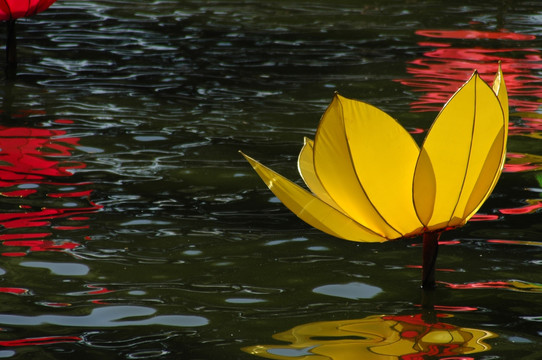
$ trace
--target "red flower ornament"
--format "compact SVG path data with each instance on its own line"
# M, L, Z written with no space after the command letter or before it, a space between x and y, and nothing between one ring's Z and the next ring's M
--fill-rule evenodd
M6 71L7 78L14 77L17 64L15 25L15 21L20 18L32 16L45 10L51 6L56 0L0 0L0 21L7 21L6 61L7 62Z
M56 0L0 0L0 20L4 21L8 21L31 16L41 12L45 10L51 6Z

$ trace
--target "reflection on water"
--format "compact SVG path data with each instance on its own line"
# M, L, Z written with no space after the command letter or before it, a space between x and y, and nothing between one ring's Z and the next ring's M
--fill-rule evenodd
M0 346L9 347L27 346L38 345L45 345L61 343L70 343L77 342L83 340L81 337L71 336L49 336L47 337L22 339L14 340L0 341Z
M437 321L428 321L422 313L414 315L374 315L362 319L318 322L301 325L284 332L276 334L272 338L292 343L288 345L260 345L248 347L243 350L254 355L272 359L311 359L346 360L350 359L377 360L395 360L423 359L431 357L453 357L487 351L492 348L485 341L497 335L486 330L459 327L439 321L450 316L445 314L436 315ZM466 357L460 359L472 359Z
M418 43L422 47L432 49L425 52L423 57L409 62L407 71L414 78L401 80L401 83L424 93L418 99L410 104L414 111L438 111L450 96L470 73L475 69L486 79L491 80L495 74L494 65L500 61L504 73L510 100L510 106L520 111L535 111L540 105L538 99L542 98L542 83L536 72L542 69L542 55L539 49L521 47L521 41L534 40L536 36L509 32L490 32L457 30L417 30L416 34L426 38ZM503 44L490 48L480 46L478 40L489 39L502 40ZM462 39L474 41L474 45L470 47L459 46L451 44L453 39L458 40ZM526 96L530 96L528 100L519 99Z
M90 314L77 316L57 315L48 315L30 316L7 314L0 314L0 323L7 325L15 325L19 326L24 325L39 325L43 324L56 325L64 327L121 327L153 325L159 325L169 327L198 327L208 324L208 320L205 317L184 315L161 315L153 316L157 311L149 307L137 306L107 306L95 308Z
M510 280L508 281L496 281L476 282L465 284L457 284L447 283L443 282L444 285L450 288L455 289L502 289L521 292L538 293L542 293L542 284L534 283L529 283L524 281L516 280Z
M508 153L507 156L508 160L505 169L508 172L519 172L536 171L542 169L542 156L538 155L531 154L513 153ZM540 136L541 132L540 133L539 128L536 132L532 132L529 136Z
M102 206L93 203L90 197L92 190L89 182L76 183L63 180L73 175L73 171L85 167L84 163L69 160L80 138L67 136L66 131L38 127L0 126L0 194L7 199L2 205L4 211L0 213L0 220L4 228L10 230L0 235L3 245L10 249L2 253L3 256L24 256L29 251L57 251L74 249L80 244L72 240L53 241L48 239L52 234L50 229L66 231L86 229L90 226L85 223L88 219L88 214L98 211ZM20 113L10 114L12 120L37 113L35 111L23 111ZM11 249L27 247L27 252L11 250ZM68 120L61 119L60 123L65 124ZM66 219L62 223L59 219Z

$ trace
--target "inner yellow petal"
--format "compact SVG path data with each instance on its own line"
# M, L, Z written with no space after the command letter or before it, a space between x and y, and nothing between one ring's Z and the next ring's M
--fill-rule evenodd
M356 174L363 189L368 199L388 224L402 234L407 234L415 232L423 227L416 214L412 198L412 185L415 167L419 152L419 148L410 134L392 117L375 107L360 101L355 101L339 96L342 107L347 140Z
M320 182L315 172L314 165L314 158L313 147L314 143L311 139L305 138L305 142L298 158L298 169L301 176L308 188L319 198L331 206L342 212L342 210L329 195Z
M345 127L345 121L353 121L352 119L346 120L345 116L352 116L351 111L344 112L342 103L344 98L336 95L323 116L317 131L314 143L314 167L321 184L329 195L346 214L357 222L378 234L389 239L401 237L402 233L395 229L384 219L366 194L354 167L352 154L347 141L359 141L355 139L347 139Z

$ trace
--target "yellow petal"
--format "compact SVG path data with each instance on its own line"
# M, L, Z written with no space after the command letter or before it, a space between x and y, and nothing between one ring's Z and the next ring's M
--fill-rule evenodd
M430 230L462 224L470 213L477 208L485 198L489 189L500 172L502 149L505 142L504 133L504 115L498 99L494 92L475 72L463 87L457 91L444 107L433 124L424 142L416 168L413 191L414 203L421 221Z
M505 142L502 150L501 161L501 173L504 166L506 159L506 145L508 137L509 115L509 103L507 89L504 79L504 77L500 63L499 64L499 68L494 80L493 89L497 96L501 105L502 110L504 115L504 135ZM491 192L496 184L498 178L497 176L490 191Z
M351 151L349 147L344 123L353 119L347 120L344 116L350 116L354 114L344 112L342 103L345 99L336 95L324 114L317 130L314 145L314 161L315 171L321 183L329 195L346 214L357 222L378 234L389 239L400 238L402 234L389 225L383 218L368 197L359 180L353 162Z
M507 90L502 71L501 65L499 63L499 68L497 73L495 76L493 86L493 90L497 96L501 104L504 113L505 119L506 124L508 124L509 118L509 107ZM506 125L506 132L508 128Z
M392 117L375 107L365 103L344 98L339 96L342 107L347 140L355 171L361 185L367 197L387 223L403 235L418 231L423 228L416 214L412 199L412 187L414 171L419 153L418 146L410 134Z
M508 129L509 113L507 89L505 84L504 77L499 63L499 68L494 80L493 87L493 91L497 96L502 108L503 114L502 132L496 138L487 158L486 163L478 181L463 215L464 219L464 223L474 215L489 196L493 190L502 172L506 158L506 147L508 135ZM495 163L499 158L499 163L497 166Z
M314 167L314 160L313 147L314 143L311 139L305 138L304 141L304 145L298 157L298 169L301 176L308 188L319 198L331 206L344 213L327 192L316 175Z
M364 242L379 242L386 241L386 239L370 231L327 204L299 186L292 182L248 156L242 153L247 160L273 193L281 200L281 202L300 218L312 226L331 235L348 240Z

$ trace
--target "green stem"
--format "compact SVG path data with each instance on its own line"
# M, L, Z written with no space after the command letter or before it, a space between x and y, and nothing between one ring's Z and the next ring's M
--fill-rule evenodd
M436 260L438 252L438 241L440 237L441 232L436 232L427 232L423 234L423 252L422 275L422 288L426 290L431 290L436 287L435 274L435 268Z

